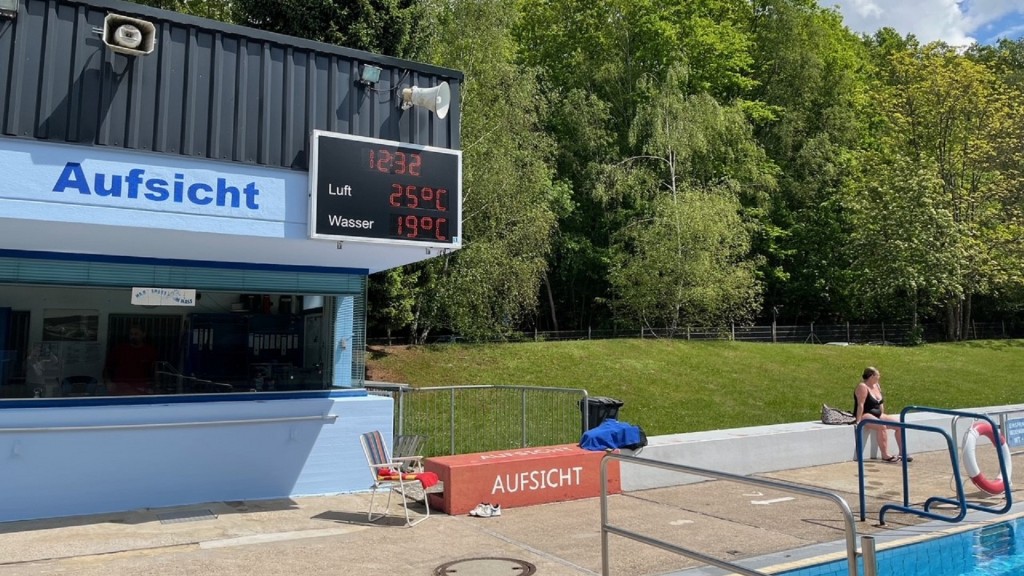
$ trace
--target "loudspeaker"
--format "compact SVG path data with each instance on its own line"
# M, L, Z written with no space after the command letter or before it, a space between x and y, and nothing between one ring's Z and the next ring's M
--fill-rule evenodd
M102 34L104 43L113 51L128 55L145 55L151 53L154 49L155 45L156 27L151 23L143 20L115 14L108 14L105 19Z
M446 116L450 106L451 95L449 86L447 82L443 82L437 86L432 88L420 88L416 86L403 89L402 94L402 109L405 110L415 105L426 108L434 112L438 118L442 119Z

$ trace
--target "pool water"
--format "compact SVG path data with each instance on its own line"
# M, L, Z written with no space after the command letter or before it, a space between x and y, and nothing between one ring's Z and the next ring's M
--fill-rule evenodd
M1023 517L1015 520L989 525L981 528L940 537L923 542L881 550L876 553L878 576L1006 576L1024 574L1024 530ZM786 576L848 576L847 560L836 561L779 573ZM862 562L858 559L858 574L864 574Z

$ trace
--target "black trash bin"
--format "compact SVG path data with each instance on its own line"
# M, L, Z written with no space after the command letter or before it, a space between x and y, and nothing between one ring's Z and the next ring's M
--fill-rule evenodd
M619 409L623 406L623 402L614 398L597 396L589 396L579 401L584 431L590 430L597 427L607 418L617 419Z

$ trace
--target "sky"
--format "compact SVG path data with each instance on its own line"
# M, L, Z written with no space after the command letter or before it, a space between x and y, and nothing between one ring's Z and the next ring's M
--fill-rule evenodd
M854 32L871 34L883 27L891 27L902 35L913 34L923 43L940 40L955 46L964 46L976 42L983 44L993 44L1001 38L1017 39L1024 36L1024 0L819 0L819 4L826 7L837 7L842 15L845 23Z

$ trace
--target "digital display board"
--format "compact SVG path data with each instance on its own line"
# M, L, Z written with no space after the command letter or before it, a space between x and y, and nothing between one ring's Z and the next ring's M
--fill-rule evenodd
M461 151L314 130L311 145L310 182L310 234L311 238L457 247L461 246Z

